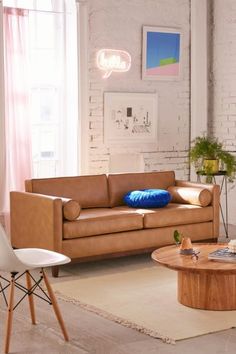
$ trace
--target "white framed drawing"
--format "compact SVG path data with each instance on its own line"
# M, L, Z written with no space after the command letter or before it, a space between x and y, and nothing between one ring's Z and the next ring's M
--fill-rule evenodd
M124 146L124 145L136 145L157 144L157 128L158 112L157 108L158 102L158 97L156 93L143 93L111 92L104 92L104 142L107 146L118 145Z
M172 28L167 28L144 26L143 29L143 39L142 62L142 78L145 80L176 80L180 79L181 75L181 58L182 34L180 30Z

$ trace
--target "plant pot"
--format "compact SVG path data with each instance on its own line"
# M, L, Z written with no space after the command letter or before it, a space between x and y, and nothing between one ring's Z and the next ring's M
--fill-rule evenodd
M181 242L180 249L180 254L187 255L193 254L194 252L191 241L192 240L188 237L183 237Z
M219 172L219 160L215 159L204 159L203 164L203 168L206 174L214 174Z

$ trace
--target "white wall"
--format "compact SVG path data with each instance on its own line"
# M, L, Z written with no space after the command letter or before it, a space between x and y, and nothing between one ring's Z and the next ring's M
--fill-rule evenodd
M88 144L89 156L88 173L104 173L108 172L109 153L136 152L141 152L145 160L145 171L171 169L175 170L178 178L188 178L189 174L188 161L189 136L190 128L190 5L190 0L88 0L89 30L89 121ZM158 115L158 139L157 144L158 148L151 151L146 147L127 147L109 148L104 145L103 137L103 93L108 92L138 92L157 93L159 98ZM145 81L141 79L142 43L142 25L172 27L181 29L183 33L182 59L181 63L183 75L182 79L178 81ZM132 55L132 66L130 71L126 73L113 73L106 81L102 77L103 73L96 67L96 52L102 48L125 49Z
M198 136L207 132L208 128L208 106L209 102L208 97L208 71L209 49L208 51L209 43L209 30L210 26L209 21L212 18L209 15L211 8L209 0L191 0L191 78L191 104L190 127L190 140L191 142ZM192 163L190 166L190 180L196 180L197 178L195 167Z
M209 92L211 96L210 118L210 124L209 128L211 132L223 142L226 149L234 153L236 152L236 0L213 0L213 12L212 17L213 21L212 28L212 54L211 77ZM236 224L236 182L230 186L229 197L229 223Z

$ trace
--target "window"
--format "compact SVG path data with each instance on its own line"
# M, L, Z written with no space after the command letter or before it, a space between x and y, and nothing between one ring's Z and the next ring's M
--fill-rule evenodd
M76 7L75 1L69 0L58 0L54 1L46 0L4 0L3 5L8 7L28 9L27 27L28 32L25 38L27 50L25 59L28 63L28 77L29 111L31 126L31 141L32 149L33 177L43 177L78 174L78 91L77 68L77 44Z

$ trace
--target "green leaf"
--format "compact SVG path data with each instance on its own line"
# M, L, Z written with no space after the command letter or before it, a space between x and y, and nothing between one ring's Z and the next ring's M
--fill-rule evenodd
M181 237L182 237L181 233L177 230L175 230L173 235L174 239L177 244L181 242Z

